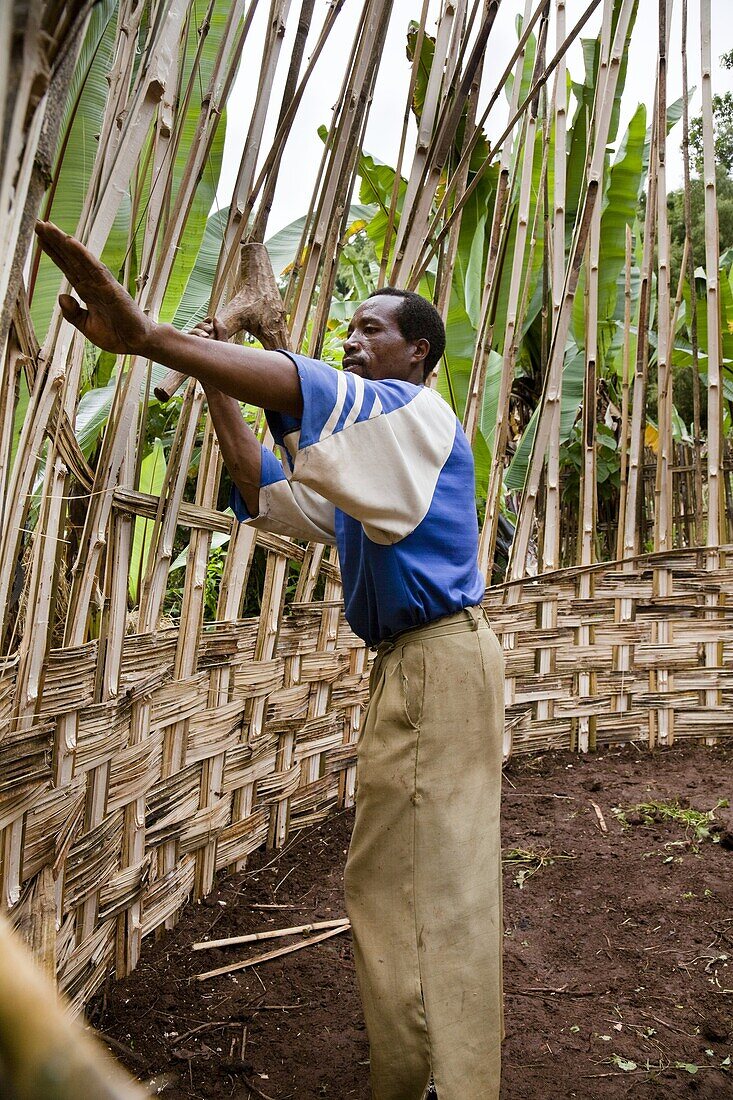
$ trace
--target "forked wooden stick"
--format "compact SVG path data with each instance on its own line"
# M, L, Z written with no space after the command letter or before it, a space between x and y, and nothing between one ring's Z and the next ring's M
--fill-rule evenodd
M230 338L241 331L246 331L258 339L266 351L290 347L290 336L286 323L286 316L281 296L275 280L267 250L263 243L251 242L242 246L241 263L242 289L217 314L217 318L227 330ZM160 402L169 400L187 379L187 375L171 370L153 391Z

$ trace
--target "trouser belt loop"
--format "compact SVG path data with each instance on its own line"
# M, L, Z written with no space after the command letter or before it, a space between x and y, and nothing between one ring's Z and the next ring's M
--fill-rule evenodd
M479 623L479 619L483 617L483 608L480 606L470 606L465 609L469 615L472 621L471 624L471 629L474 631L478 630Z

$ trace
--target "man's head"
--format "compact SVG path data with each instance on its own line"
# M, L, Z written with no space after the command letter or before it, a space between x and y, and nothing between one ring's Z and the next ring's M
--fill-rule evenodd
M372 380L392 378L422 384L442 356L445 347L445 330L441 317L433 305L418 294L393 288L385 288L374 293L355 311L344 346L344 369Z

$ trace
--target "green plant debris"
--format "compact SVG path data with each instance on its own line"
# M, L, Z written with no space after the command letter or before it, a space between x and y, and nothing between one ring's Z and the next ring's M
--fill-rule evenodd
M632 1072L638 1068L637 1063L631 1060L626 1059L617 1054L612 1054L612 1063L617 1066L621 1070L625 1072Z
M506 865L518 866L518 870L513 879L514 884L521 890L524 886L525 882L541 868L548 866L559 860L571 860L577 857L563 853L551 853L549 848L542 852L519 848L511 848L505 850L502 855L502 863Z
M636 825L652 826L668 821L680 825L685 829L689 842L696 843L708 840L718 844L722 827L716 820L715 812L730 805L727 799L719 800L713 808L707 811L698 810L691 806L684 806L677 799L666 801L654 799L629 808L613 807L611 811L624 829Z

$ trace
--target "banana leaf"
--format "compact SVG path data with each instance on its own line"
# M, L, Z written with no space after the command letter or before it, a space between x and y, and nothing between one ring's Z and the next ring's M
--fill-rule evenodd
M97 149L97 140L109 92L108 75L113 66L116 31L117 0L103 0L92 8L86 33L70 85L59 138L58 149L52 175L55 183L52 201L45 209L45 214L67 233L74 233L79 221ZM31 298L31 313L35 329L41 341L46 334L62 280L58 269L44 253L41 258Z
M133 603L137 603L139 586L154 531L155 521L137 517L135 522L130 561L129 580L129 592ZM161 493L166 471L166 461L162 441L156 437L151 451L142 462L140 476L139 491L157 496Z
M563 374L563 383L561 409L560 442L566 441L569 437L583 399L585 364L585 354L583 349L577 349L571 343L566 350ZM523 434L512 461L505 475L504 483L507 491L522 491L524 487L541 406L535 410Z

